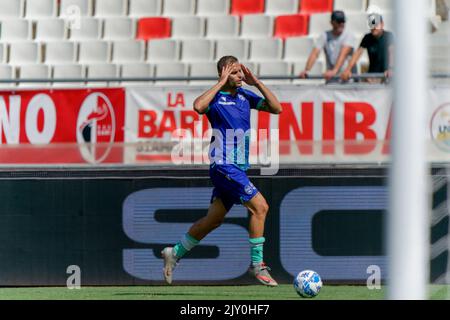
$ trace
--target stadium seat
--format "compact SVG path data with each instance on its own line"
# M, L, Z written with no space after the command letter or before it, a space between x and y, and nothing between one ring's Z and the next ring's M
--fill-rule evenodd
M108 63L102 64L92 64L86 66L86 74L87 78L118 78L120 70L117 65ZM103 86L117 85L120 83L111 81L105 82L87 82L87 85L100 87Z
M334 0L334 10L341 10L345 12L346 14L352 12L365 12L367 7L367 1L365 0Z
M380 9L380 13L392 12L393 11L393 7L394 5L392 0L369 0L368 6L368 10L371 6L374 6Z
M394 32L394 14L391 12L387 12L382 15L384 23L384 29L392 32L393 30Z
M331 12L333 9L333 0L301 0L300 3L300 13L310 14L314 13L327 12Z
M60 0L60 16L65 18L72 17L80 16L84 17L88 16L92 16L93 8L93 1L91 0Z
M283 48L283 40L276 38L270 39L255 39L251 41L250 48L250 56L249 60L258 62L261 61L270 61L281 60L282 56Z
M53 18L46 19L40 19L36 21L35 30L35 41L60 41L64 40L68 38L68 30L63 19Z
M147 57L147 61L151 63L168 62L177 62L180 58L180 45L179 41L171 39L162 39L160 40L150 40L148 43L148 47L147 51L148 53Z
M112 62L121 64L124 63L128 63L145 62L145 54L146 44L144 41L134 40L123 40L121 41L117 41L113 42L112 47Z
M0 19L7 18L11 19L12 18L22 18L24 15L24 0L1 0L0 3Z
M177 62L179 63L160 63L156 64L155 69L155 77L188 77L188 65L183 63ZM167 85L170 84L186 84L188 81L180 81L155 81L155 84Z
M241 39L219 39L216 43L216 60L220 59L222 56L231 55L235 56L238 60L248 60L249 44L249 40Z
M239 18L236 16L227 15L229 16L224 16L208 17L206 21L206 37L216 39L221 38L233 38L238 37L239 33Z
M190 71L189 73L190 77L210 77L217 78L218 74L217 67L215 62L197 62L195 63L191 63L190 66ZM190 84L213 84L217 82L217 80L192 80L191 79Z
M275 21L275 25L274 36L284 39L290 37L307 35L308 31L309 15L297 14L295 15L284 15L276 17Z
M79 58L78 62L82 64L91 64L106 63L110 61L111 46L109 42L103 41L84 41L79 43Z
M127 7L128 1L118 0L96 0L95 3L95 15L98 17L117 17L126 16L128 8Z
M166 38L170 37L171 33L171 22L169 18L159 17L153 17L149 18L142 18L138 21L137 32L137 39L143 40L147 40L161 38Z
M124 17L122 18L106 18L104 21L104 29L103 40L126 40L135 38L136 30L136 22L131 18Z
M129 5L129 16L132 17L150 17L155 16L155 17L160 15L162 11L162 0L130 0Z
M256 14L260 13L264 13L265 5L265 1L263 0L231 0L231 14L235 15Z
M44 60L44 63L54 65L61 64L72 64L76 63L77 59L77 46L75 42L69 41L63 41L59 42L55 41L49 42L44 44L45 51Z
M273 30L274 20L272 16L266 15L253 14L251 15L245 15L242 17L241 28L242 28L241 33L241 37L253 39L254 38L271 38L273 34Z
M89 18L81 18L80 21L79 28L70 28L70 40L74 41L93 40L97 40L101 39L102 35L102 20L95 18L87 17Z
M208 16L225 15L229 14L230 10L230 0L197 0L197 13L195 13L199 16Z
M265 13L269 15L281 15L294 14L298 12L299 4L299 0L266 0L266 6Z
M26 0L26 9L25 18L29 19L56 18L58 11L58 0Z
M174 17L172 20L172 38L196 38L203 37L205 33L205 22L204 18L193 16L183 16L179 17Z
M164 0L163 11L163 15L172 17L176 16L185 15L194 15L195 13L195 0Z
M52 66L52 79L80 79L86 77L86 72L85 67L79 64L64 64L60 65L56 65ZM75 82L54 82L52 87L80 87L85 83Z
M32 64L30 65L25 65L18 67L18 77L21 79L51 79L51 70L49 66L42 64ZM42 82L36 83L23 82L18 84L21 87L45 87L50 85L50 83L40 83Z
M7 62L8 45L5 43L0 43L0 64L3 64Z
M41 45L37 43L29 41L23 42L14 42L10 43L10 54L9 63L12 65L36 64L41 62Z
M0 64L0 79L7 80L15 79L16 77L15 70L12 66L3 64ZM15 83L0 83L0 88L7 88L15 86Z
M145 63L130 63L121 65L121 78L149 78L154 76L154 69L152 65ZM122 81L120 85L136 85L143 84L147 85L152 82L146 81Z
M311 52L314 47L314 39L311 37L292 37L285 40L285 51L284 60L289 61L302 61L306 60L309 56Z
M200 40L189 40L191 39L182 41L182 62L208 62L214 60L214 42L211 40L202 39Z
M1 22L1 41L5 42L32 40L32 25L29 20L23 19L3 19Z
M277 61L275 62L266 62L260 63L257 75L261 77L268 76L291 76L291 64L287 62L283 61ZM265 83L272 84L276 84L289 83L291 80L279 80L274 79L270 80L264 80Z
M330 13L316 13L318 14L313 14L310 16L309 27L309 35L312 36L316 37L326 31L331 30L332 26L331 25L331 17Z
M358 13L354 12L356 13L350 13L346 15L347 19L346 25L346 29L354 34L354 35L357 39L362 38L362 36L370 31L368 26L367 19L367 14L365 13ZM359 46L359 43L356 44Z
M322 60L317 60L309 73L311 75L316 75L321 76L326 71L325 68L325 62ZM293 67L292 76L299 76L300 73L304 70L307 60L303 60L305 61L301 61L293 63ZM298 78L300 79L295 79L291 82L294 84L322 84L326 82L323 80L313 80L309 79L309 80L302 79Z

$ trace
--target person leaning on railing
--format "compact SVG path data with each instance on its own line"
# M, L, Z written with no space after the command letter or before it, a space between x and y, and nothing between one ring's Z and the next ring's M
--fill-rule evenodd
M364 49L367 49L369 57L369 68L368 73L384 73L386 78L390 78L392 75L393 61L394 63L393 52L394 48L393 41L393 35L391 32L384 30L384 22L381 14L377 13L371 13L368 17L368 22L371 32L366 34L362 40L360 46L353 55L346 69L341 75L341 79L346 81L352 77L352 69L358 61L363 53ZM365 81L372 83L377 83L381 82L381 79L369 78Z

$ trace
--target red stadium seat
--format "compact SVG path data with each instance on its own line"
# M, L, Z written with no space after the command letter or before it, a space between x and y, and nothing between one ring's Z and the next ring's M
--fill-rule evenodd
M333 9L333 0L301 0L300 5L299 12L307 14L314 13L327 12L331 12Z
M167 38L171 36L171 21L169 18L157 17L153 17L151 18L145 18L139 19L137 29L137 39L144 40L156 39L161 38Z
M260 13L264 13L265 7L265 0L232 0L231 7L231 14L236 15L253 14Z
M289 37L309 35L308 34L309 15L303 14L298 14L296 15L285 15L276 17L275 22L275 27L274 36L280 38L284 39Z

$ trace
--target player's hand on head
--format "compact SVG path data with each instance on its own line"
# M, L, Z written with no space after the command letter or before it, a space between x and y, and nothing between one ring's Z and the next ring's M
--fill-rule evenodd
M251 72L251 70L242 64L241 63L241 67L244 75L244 82L252 86L256 85L259 81L255 75Z
M228 80L229 77L231 73L233 68L232 64L228 64L222 68L222 71L220 77L219 82L221 82L225 84Z

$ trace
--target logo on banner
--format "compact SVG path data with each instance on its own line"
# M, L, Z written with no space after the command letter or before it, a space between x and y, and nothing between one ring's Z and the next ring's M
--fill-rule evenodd
M431 135L434 142L442 151L450 152L450 102L439 107L434 113L431 120Z
M93 93L85 99L80 109L77 122L77 140L82 157L87 161L91 163L100 163L106 159L112 148L114 141L116 128L116 124L114 110L110 101L107 96L101 93Z

